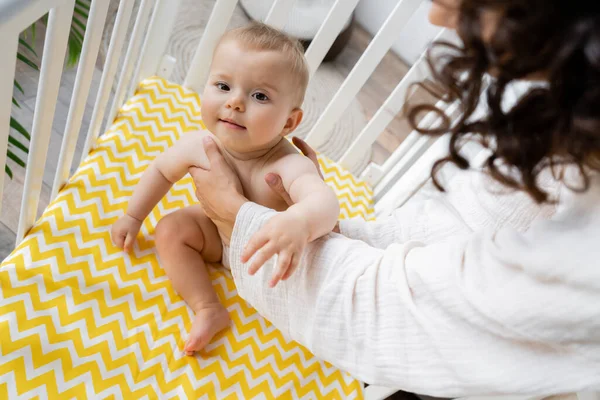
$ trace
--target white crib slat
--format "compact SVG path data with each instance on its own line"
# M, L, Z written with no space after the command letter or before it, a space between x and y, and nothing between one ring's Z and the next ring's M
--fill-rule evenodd
M2 169L0 172L0 212L2 203L4 186L5 172L3 167L6 163L10 121L13 87L16 65L16 57L18 46L18 31L10 33L5 30L0 30L0 36L4 39L0 41L0 53L2 56L0 59L0 69L2 72L0 75L0 165Z
M411 133L415 139L411 146L404 147L402 156L399 161L396 162L385 175L374 191L374 197L378 200L394 185L396 181L402 178L402 177L435 142L438 138L426 135L422 135L415 131Z
M42 185L42 181L58 94L75 0L65 0L62 5L51 10L49 16L49 21L44 45L41 70L32 129L32 135L29 150L23 196L16 239L18 244L34 223Z
M113 121L119 109L123 103L131 83L134 87L139 82L131 82L131 78L135 65L135 61L139 56L143 39L144 31L150 17L151 5L152 0L142 0L139 9L130 40L125 59L113 100L110 110L108 121Z
M413 131L394 152L382 166L384 177L374 189L374 195L376 199L380 198L396 180L400 179L419 157L432 146L438 138L430 136L422 135L416 131ZM439 109L443 111L451 120L455 120L459 117L460 102L456 101L450 104L444 102L440 100L434 105ZM419 124L420 127L429 129L439 127L442 122L442 118L434 112L429 112Z
M104 66L99 88L89 128L82 153L82 157L80 163L84 161L95 142L99 134L102 127L102 123L105 112L114 80L117 66L122 50L133 9L134 0L121 0L115 22L114 28L111 35L111 39L106 60Z
M425 136L416 131L412 131L402 142L384 163L381 167L381 171L384 176L387 176L394 167L396 165L405 157L412 148L419 146ZM422 127L431 127L435 119L435 113L428 113L419 124ZM378 181L375 181L375 191L379 190Z
M193 59L184 82L184 86L200 93L207 79L212 58L213 51L217 43L225 31L232 14L238 1L236 0L219 0L215 5L210 17L203 35L197 48Z
M336 123L353 100L392 45L397 39L398 32L408 21L415 11L421 4L422 0L402 0L396 6L358 61L344 82L318 120L307 137L307 142L316 147L324 143Z
M378 110L345 153L340 160L340 164L351 170L359 160L364 148L370 147L377 139L379 135L400 111L406 99L407 92L411 85L431 76L431 72L428 67L425 61L425 54L423 54L418 61L414 64L384 103ZM446 34L443 31L436 37L439 38Z
M271 7L267 16L265 20L265 23L275 28L280 29L284 27L290 12L294 4L295 0L276 0Z
M395 117L400 112L405 100L407 90L412 84L423 80L427 75L423 64L417 62L396 87L392 93L378 110L345 153L340 160L340 164L351 170L362 154L365 148L369 148L377 139L380 134Z
M59 190L67 181L74 154L76 144L79 133L92 80L108 9L109 2L92 1L86 29L83 46L68 114L65 132L63 138L57 169L52 189L51 199L55 198Z
M178 11L181 0L157 0L151 19L146 37L144 41L142 53L134 75L133 83L128 92L128 98L132 95L136 85L142 80L148 78L157 74L160 65L166 52L172 30L176 21Z
M389 173L401 160L408 152L412 147L417 146L418 140L424 136L414 130L408 136L382 165L382 169L385 174ZM441 121L438 115L433 112L428 112L419 123L419 127L430 129L431 128L438 125ZM435 105L438 109L442 110L453 119L458 109L458 104L456 103L449 104L441 100L439 100ZM447 113L452 112L451 115Z
M429 178L433 163L447 153L448 143L448 137L444 136L437 140L429 139L433 140L430 145L421 148L422 152L414 155L419 159L413 158L414 165L403 171L400 178L395 179L393 186L380 198L376 198L375 207L376 216L381 216L388 215L396 209L404 204L422 188ZM404 165L398 167L404 167Z
M381 195L384 187L386 187L393 178L391 172L408 154L412 150L428 144L427 137L416 131L412 131L401 143L381 166L371 163L361 176L361 178L370 183L374 189L374 193L376 197ZM431 128L436 120L436 113L429 112L420 122L419 126L425 128ZM439 100L436 105L439 109L446 110L447 104Z
M415 145L411 146L403 158L396 164L379 185L375 194L377 215L384 215L401 206L420 189L429 178L432 164L448 152L449 135L445 135L438 138L429 136L421 136ZM445 112L453 121L458 118L460 110L460 102L457 101L443 108ZM437 127L443 121L438 116L430 127Z
M309 68L310 77L312 76L323 60L328 51L348 20L351 14L356 7L359 0L337 0L329 12L324 22L315 36L305 54Z

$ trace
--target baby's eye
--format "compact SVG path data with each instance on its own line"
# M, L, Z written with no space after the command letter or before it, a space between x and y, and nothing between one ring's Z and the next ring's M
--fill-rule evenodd
M263 93L258 92L254 94L253 93L253 97L257 100L262 102L267 101L269 100L268 96Z
M224 83L220 82L218 82L217 84L216 82L216 87L220 90L225 91L229 91L230 89L228 85Z

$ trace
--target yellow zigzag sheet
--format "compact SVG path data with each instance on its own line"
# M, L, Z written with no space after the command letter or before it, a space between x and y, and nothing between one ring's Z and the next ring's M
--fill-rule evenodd
M183 356L182 346L194 315L173 289L157 259L153 239L154 228L160 217L195 202L193 182L189 176L178 182L144 222L134 254L126 255L112 245L109 234L111 225L125 212L127 202L144 170L155 157L171 145L183 134L204 128L201 118L200 100L197 94L159 78L142 81L136 94L122 109L116 120L19 246L0 266L0 399L41 398L88 399L191 398L230 399L275 398L362 398L361 384L347 374L316 358L300 345L287 339L238 296L230 272L216 266L209 270L213 285L232 318L232 326L216 336L212 343L196 357ZM324 156L319 157L327 181L339 195L342 207L341 216L373 217L371 189Z

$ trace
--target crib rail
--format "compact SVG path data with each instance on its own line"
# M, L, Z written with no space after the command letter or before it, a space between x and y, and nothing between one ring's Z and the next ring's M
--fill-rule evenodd
M0 128L0 157L0 165L5 165L7 157L7 153L9 133L9 129L13 87L13 78L15 74L16 62L16 58L18 47L18 36L9 34L8 29L4 26L0 26L0 34L5 39L0 42L0 54L4 55L0 60L0 90ZM4 181L5 175L3 170L0 174L0 211L1 209L4 188Z
M6 161L12 95L19 35L24 30L44 15L49 13L32 127L30 145L16 239L18 244L35 221L42 185L42 179L45 167L66 50L69 31L76 0L3 0L0 4L0 55L0 127L0 165L4 165ZM117 86L110 110L108 106L119 63L123 56L129 26L132 19L135 0L121 0L113 30L99 89L95 96L94 108L84 147L82 160L93 146L102 129L103 119L111 122L125 97L133 91L138 79L156 74L163 58L169 37L164 34L164 28L171 29L177 9L178 0L145 0L141 0ZM52 186L51 198L55 197L68 178L71 167L88 97L93 95L90 91L95 64L97 59L110 1L92 0L79 63L76 76L56 171ZM0 176L0 207L5 177L3 172ZM149 24L148 34L143 36ZM151 11L153 20L149 23ZM135 60L141 60L136 66Z
M34 222L42 184L42 179L57 99L70 25L74 8L74 0L7 0L0 4L0 34L6 45L0 63L3 73L0 96L1 113L0 120L3 125L2 143L0 160L6 162L6 144L8 140L8 119L6 113L10 113L12 89L12 81L14 77L18 38L19 34L43 15L49 11L48 27L44 45L40 79L33 121L25 181L17 234L17 242L22 239L26 231ZM4 173L0 182L3 186Z
M331 130L371 75L397 38L399 26L403 26L409 19L420 4L422 0L401 0L396 6L358 61L348 76L308 135L307 140L311 145L318 147L328 138ZM361 145L365 148L363 143L355 141L353 149ZM378 129L375 135L369 135L375 140L382 129ZM415 71L420 71L420 63L417 63L413 69ZM350 164L349 156L345 157L346 164ZM416 77L417 73L413 73L417 79L422 76ZM398 112L391 111L394 115ZM348 154L354 154L353 150ZM370 146L372 142L365 145Z
M85 34L83 47L76 78L74 89L72 94L67 122L58 162L57 170L52 189L51 198L55 198L59 190L66 182L68 178L69 172L73 159L78 135L81 127L84 114L86 101L88 97L91 85L96 60L100 45L103 28L107 15L109 2L102 2L94 1L91 6Z
M118 85L110 109L108 121L113 121L117 113L119 108L126 100L126 96L133 92L135 84L131 82L131 78L139 56L142 49L144 31L149 21L151 9L150 5L154 0L142 0L140 4L140 10L137 16L126 54L123 64L124 66L119 77Z
M100 133L104 116L108 103L111 89L114 82L116 72L120 56L125 42L125 38L132 13L134 2L133 0L121 1L118 10L109 48L100 83L100 89L96 98L94 110L82 153L82 162Z
M238 0L221 0L216 3L196 51L184 82L185 86L197 91L201 91L208 76L209 69L212 58L213 51L219 39L223 34L237 4Z

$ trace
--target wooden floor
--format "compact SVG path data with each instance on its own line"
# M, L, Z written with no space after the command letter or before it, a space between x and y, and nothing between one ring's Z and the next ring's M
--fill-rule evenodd
M68 108L76 74L75 68L64 71L61 86L44 175L43 184L38 210L38 217L49 202L52 183L56 169L68 112ZM394 54L389 52L358 95L358 100L367 119L371 118L409 68ZM5 178L2 208L0 215L0 260L4 259L10 252L14 246L25 176L25 170L9 161L14 174L14 179ZM21 110L13 106L13 115L30 131L35 107L38 73L18 62L16 76L25 91L25 95L16 92L15 96L21 105ZM402 141L410 131L404 119L398 115L381 135L373 147L372 161L381 164ZM334 62L337 69L346 77L372 38L370 35L357 25L347 46ZM92 110L92 105L99 86L101 71L96 70L75 154L74 165L79 161ZM41 38L37 48L42 49L43 42Z

